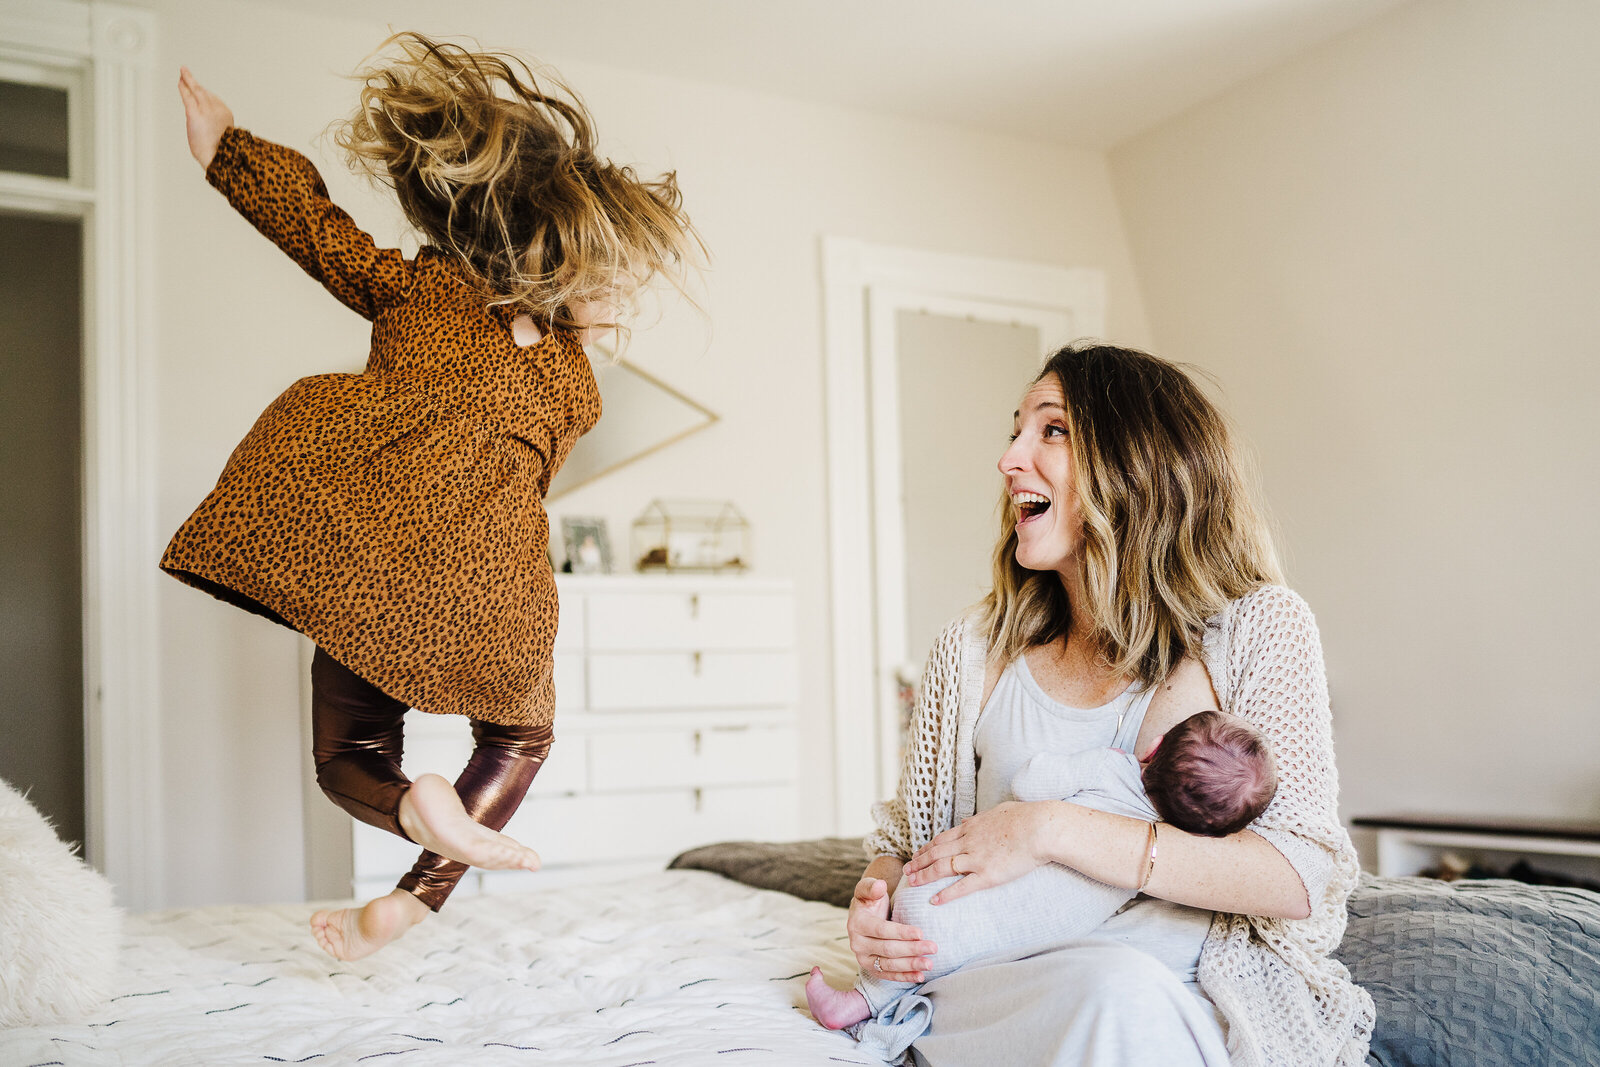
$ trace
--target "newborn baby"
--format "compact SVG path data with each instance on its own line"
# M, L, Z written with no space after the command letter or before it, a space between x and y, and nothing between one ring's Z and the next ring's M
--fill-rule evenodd
M1072 756L1046 752L1033 756L1013 777L1012 792L1018 801L1064 800L1106 812L1149 821L1159 819L1189 833L1221 837L1247 827L1268 805L1276 792L1276 766L1262 736L1244 720L1216 711L1203 711L1184 720L1153 742L1140 759L1115 748L1091 749ZM934 907L929 900L956 879L948 878L916 887L902 881L893 896L892 920L919 928L937 947L926 981L971 964L1020 959L1090 934L1135 895L1136 891L1107 885L1051 862L1015 880ZM861 976L852 990L833 990L814 966L805 988L812 1016L830 1029L840 1029L882 1014L919 985Z

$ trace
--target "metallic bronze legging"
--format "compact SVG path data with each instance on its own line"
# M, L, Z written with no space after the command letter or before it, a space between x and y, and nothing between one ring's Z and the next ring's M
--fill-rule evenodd
M400 768L405 703L387 696L318 647L311 663L313 753L319 787L338 805L359 820L409 839L398 819L399 802L411 784ZM504 827L521 802L548 753L553 738L551 726L510 726L471 720L475 750L454 786L469 816L496 831ZM432 910L438 911L468 867L425 850L398 887L412 893Z

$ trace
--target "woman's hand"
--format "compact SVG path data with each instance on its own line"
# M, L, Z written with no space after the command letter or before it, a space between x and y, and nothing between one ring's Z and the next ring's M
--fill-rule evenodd
M199 83L188 67L180 68L179 92L184 105L188 143L193 157L204 167L208 168L217 150L224 132L234 124L233 114L226 104Z
M904 869L910 884L920 885L955 876L960 878L930 899L934 905L944 904L981 889L1012 881L1050 860L1040 848L1041 831L1048 819L1049 802L1028 803L1009 801L979 813L936 836L913 856Z
M847 924L850 946L863 973L878 978L894 981L919 983L930 964L925 957L937 951L937 945L921 939L921 930L890 921L890 889L885 879L871 877L870 872L858 882L849 909Z

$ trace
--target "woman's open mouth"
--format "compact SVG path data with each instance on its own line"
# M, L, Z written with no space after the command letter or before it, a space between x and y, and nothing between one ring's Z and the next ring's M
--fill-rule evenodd
M1038 493L1028 492L1021 492L1013 495L1012 499L1018 513L1017 524L1020 526L1032 521L1045 513L1051 505L1050 499Z

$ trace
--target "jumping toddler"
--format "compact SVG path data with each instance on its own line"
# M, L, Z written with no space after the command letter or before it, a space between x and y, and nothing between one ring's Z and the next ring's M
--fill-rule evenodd
M349 157L391 187L424 245L412 259L377 244L331 201L316 168L302 154L234 127L231 111L185 69L179 79L191 152L238 212L346 305L372 323L372 344L364 372L302 378L271 404L233 453L213 490L173 537L160 566L187 584L305 634L317 645L312 667L314 763L321 789L352 816L417 843L423 854L394 891L359 908L317 912L311 926L323 949L344 960L370 954L440 907L468 867L537 870L538 854L499 831L515 812L552 744L552 650L559 606L547 551L546 489L576 441L600 417L600 396L582 345L586 331L612 329L650 278L677 276L698 246L672 174L651 181L597 157L590 115L569 92L520 61L402 33L365 76L359 108L336 135ZM476 748L455 785L433 773L409 781L400 769L403 716L408 708L469 717Z

